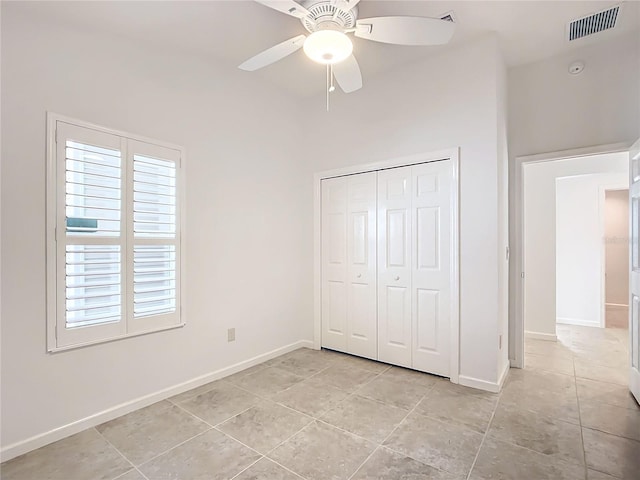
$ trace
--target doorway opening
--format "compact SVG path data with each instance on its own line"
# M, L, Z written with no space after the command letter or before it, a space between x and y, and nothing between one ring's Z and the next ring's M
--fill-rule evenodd
M629 284L629 192L628 151L585 155L522 163L522 253L524 277L522 283L522 315L524 330L523 365L528 370L573 376L577 379L620 385L624 390L628 387L629 353L628 312Z

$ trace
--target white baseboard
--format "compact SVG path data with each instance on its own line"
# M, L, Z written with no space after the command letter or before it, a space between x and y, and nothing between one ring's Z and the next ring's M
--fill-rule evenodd
M541 333L539 332L525 331L525 338L538 340L551 341L557 341L557 337L555 334Z
M192 379L174 386L137 398L70 423L7 446L0 449L0 461L3 462L85 430L165 399L238 372L258 364L302 347L313 348L313 341L303 340L279 348L235 364Z
M600 321L592 321L581 319L570 318L564 317L557 317L556 322L560 324L571 325L581 326L596 327L601 327Z
M511 364L509 359L503 369L499 378L498 383L499 387L499 391L501 391L507 378L511 368Z
M494 393L499 393L501 390L508 375L510 368L510 364L511 363L507 362L497 382L492 382L475 378L462 375L459 375L459 384L465 386L482 390Z

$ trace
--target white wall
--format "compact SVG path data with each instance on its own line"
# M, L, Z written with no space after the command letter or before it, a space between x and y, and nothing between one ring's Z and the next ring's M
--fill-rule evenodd
M629 295L629 192L626 188L625 190L608 190L605 195L605 284L605 303L616 306L628 306Z
M543 61L511 68L508 79L509 110L510 204L510 235L512 247L512 259L521 254L515 248L515 228L516 222L515 199L517 194L515 187L515 157L620 142L633 142L640 134L640 91L638 80L640 69L640 43L633 33ZM520 280L520 272L516 272L515 261L510 263L510 357L514 359L515 331L515 293L517 284ZM586 68L580 76L570 76L567 72L568 64L577 59L585 60Z
M605 239L604 224L605 215L604 188L628 188L628 180L627 171L615 174L596 174L556 178L556 323L604 327L604 278L603 280Z
M299 137L296 107L288 96L237 70L218 70L215 59L196 59L177 53L148 50L119 38L62 29L21 15L19 2L2 3L2 265L2 392L1 403L3 448L118 405L304 339L312 339L312 267L311 222L298 221L310 216L308 171L295 139ZM48 110L80 119L185 146L187 151L186 247L187 325L183 328L55 354L45 352L45 114ZM226 328L236 327L236 343L227 343Z
M498 379L500 315L499 271L505 246L500 238L498 136L498 73L501 61L495 37L487 36L468 45L374 78L368 78L364 71L364 89L348 95L336 94L332 99L331 112L325 112L323 97L311 98L304 106L306 151L310 153L309 173L396 158L407 155L460 146L460 221L461 335L460 367L461 381L466 378L475 379L495 385Z
M599 173L619 173L626 176L628 169L628 153L600 155L564 160L530 164L524 164L524 245L525 249L524 262L525 279L524 288L524 303L525 331L554 336L556 328L556 178Z

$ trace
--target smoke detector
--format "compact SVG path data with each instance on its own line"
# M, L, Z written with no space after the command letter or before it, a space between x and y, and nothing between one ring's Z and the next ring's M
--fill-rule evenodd
M575 61L569 65L568 72L572 75L577 75L583 72L585 65L583 61Z

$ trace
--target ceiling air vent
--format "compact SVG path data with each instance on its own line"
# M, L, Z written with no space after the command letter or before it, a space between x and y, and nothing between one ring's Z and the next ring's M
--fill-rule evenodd
M620 8L620 5L608 9L574 20L568 26L568 30L569 42L578 39L615 27Z

